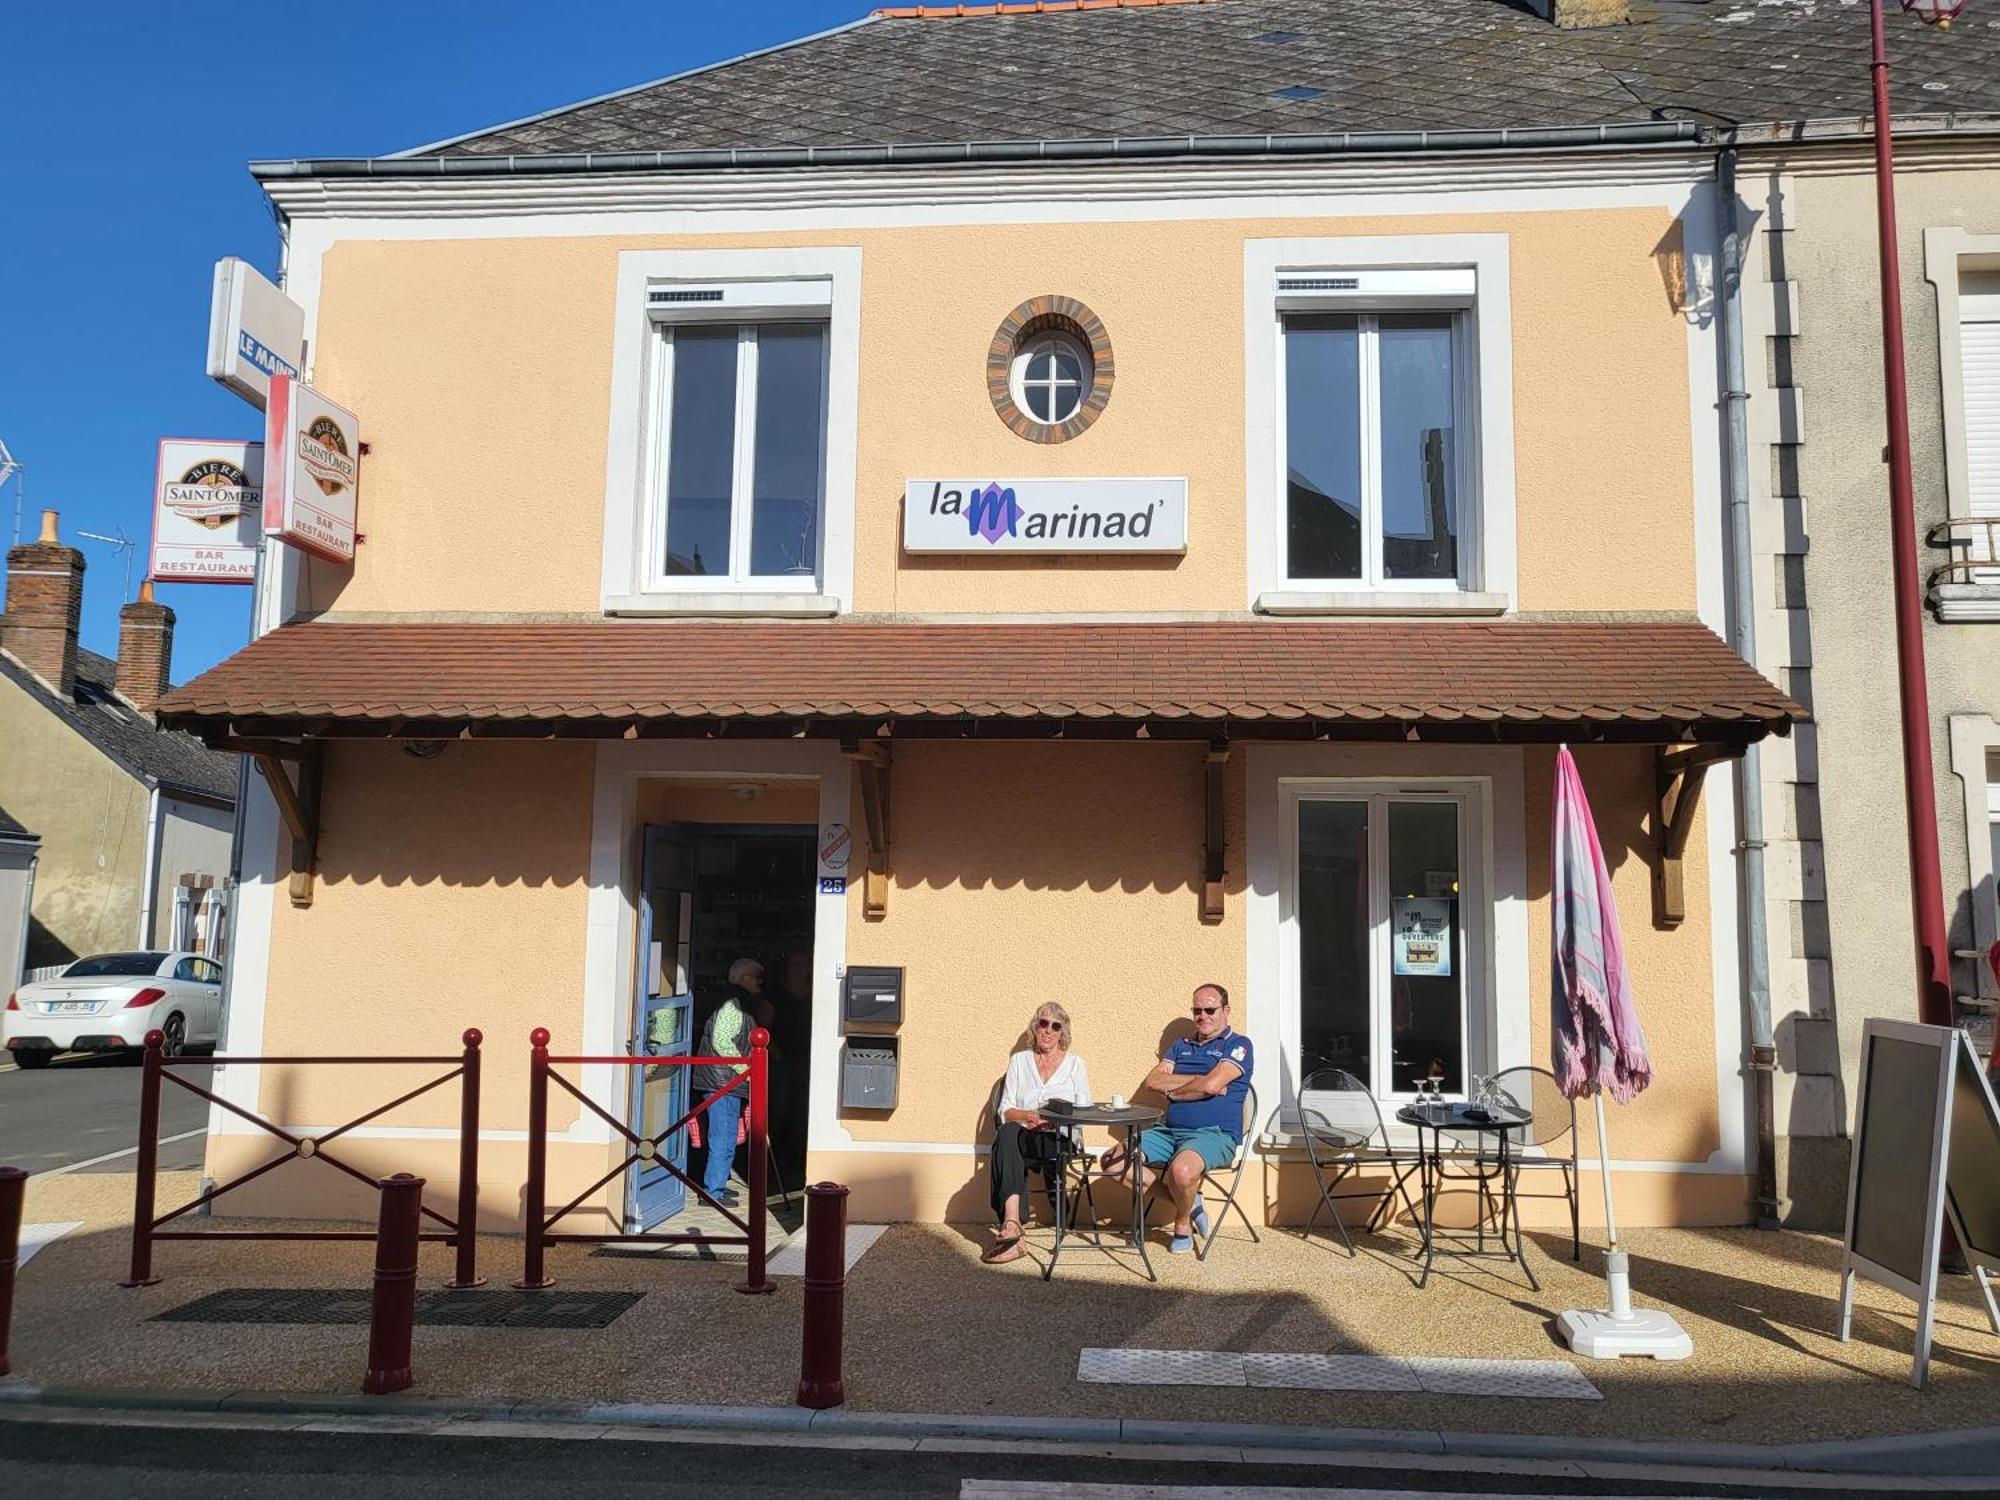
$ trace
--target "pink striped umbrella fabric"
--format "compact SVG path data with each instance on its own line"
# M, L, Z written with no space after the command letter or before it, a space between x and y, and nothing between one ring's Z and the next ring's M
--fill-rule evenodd
M1552 845L1553 1005L1553 1069L1564 1092L1573 1099L1608 1091L1618 1103L1627 1103L1650 1083L1652 1070L1642 1029L1633 1001L1610 877L1583 785L1568 746L1560 747L1555 768Z

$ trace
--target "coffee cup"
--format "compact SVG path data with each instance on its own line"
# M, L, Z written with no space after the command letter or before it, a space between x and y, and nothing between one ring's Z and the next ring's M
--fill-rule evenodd
M1122 1110L1128 1107L1128 1102L1123 1094L1114 1094L1110 1101L1110 1107L1115 1110Z

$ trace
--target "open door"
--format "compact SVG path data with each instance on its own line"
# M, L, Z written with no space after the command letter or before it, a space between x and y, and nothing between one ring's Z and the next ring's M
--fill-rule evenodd
M695 865L691 843L679 827L648 825L643 830L632 1053L653 1056L688 1056L692 1047L693 998L688 976ZM687 1067L632 1067L631 1127L639 1136L652 1139L686 1111L690 1099ZM627 1174L626 1233L644 1233L681 1211L686 1199L686 1184L657 1160ZM688 1132L684 1127L665 1142L659 1158L685 1173L688 1159Z

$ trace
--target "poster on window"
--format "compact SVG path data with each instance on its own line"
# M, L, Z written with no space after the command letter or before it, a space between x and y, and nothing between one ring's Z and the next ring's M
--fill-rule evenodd
M1426 976L1449 977L1451 973L1451 902L1445 898L1398 898L1394 903L1393 922L1393 973L1398 976Z

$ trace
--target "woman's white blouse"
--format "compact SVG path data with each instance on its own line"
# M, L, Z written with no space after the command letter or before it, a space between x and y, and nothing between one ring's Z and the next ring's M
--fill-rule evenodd
M1008 1110L1040 1110L1047 1100L1057 1097L1078 1105L1093 1104L1085 1066L1080 1056L1064 1052L1061 1063L1046 1082L1040 1077L1032 1050L1023 1050L1011 1055L996 1117L1004 1125Z

